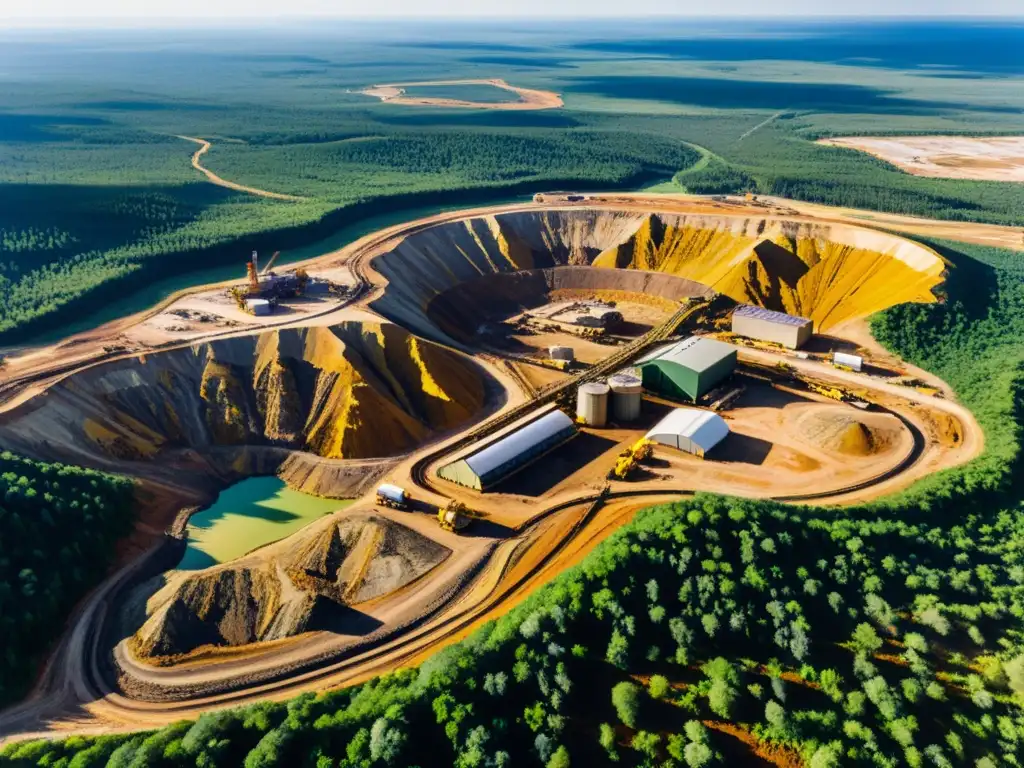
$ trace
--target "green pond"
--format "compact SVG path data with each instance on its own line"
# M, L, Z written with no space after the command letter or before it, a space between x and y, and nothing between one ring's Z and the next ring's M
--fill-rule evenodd
M288 536L324 515L351 505L351 500L326 499L294 491L276 476L250 478L237 483L221 492L212 506L195 514L189 519L187 549L177 568L181 570L197 570L235 559L257 548Z

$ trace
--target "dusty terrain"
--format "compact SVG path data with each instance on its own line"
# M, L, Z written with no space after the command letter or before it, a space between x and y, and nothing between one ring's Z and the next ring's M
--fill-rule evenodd
M818 140L820 144L861 150L892 164L911 174L926 177L1019 182L1024 181L1024 137L913 136L909 137L848 137Z
M490 520L512 527L522 526L536 514L536 508L566 501L585 491L596 494L607 483L614 490L654 491L666 486L766 498L803 496L812 490L823 497L865 484L905 466L913 456L920 431L902 422L896 415L882 411L867 412L817 396L749 380L741 397L727 410L721 412L731 433L705 460L671 448L655 445L655 458L630 481L609 481L607 475L620 452L644 436L648 429L677 404L651 397L646 398L642 417L635 424L582 429L579 436L546 455L543 460L482 494L440 479L436 484L445 493L488 513ZM912 402L892 397L886 403L899 415L913 410ZM947 446L949 453L960 453L960 447ZM451 460L446 456L433 469Z
M386 103L404 105L509 110L538 110L559 108L565 105L559 94L548 91L529 89L513 86L502 79L465 79L453 80L413 82L375 85L360 92L366 95L377 98ZM404 89L417 86L456 86L459 85L487 85L513 92L519 97L519 101L511 102L477 102L446 98L418 97L408 95Z
M589 197L584 204L522 204L446 214L387 229L304 265L310 270L344 270L360 288L327 308L283 317L263 327L223 325L196 339L141 338L128 350L104 349L167 310L169 305L12 359L0 384L0 444L30 453L72 451L91 461L157 466L147 452L168 457L165 396L190 424L175 440L206 436L199 467L218 463L211 485L270 470L317 492L362 497L352 506L250 556L166 585L128 633L146 627L133 642L109 643L109 625L129 592L152 580L159 547L125 564L80 606L33 699L0 716L0 736L55 729L100 730L158 725L214 708L355 682L422 657L524 596L535 584L579 558L638 508L700 488L821 503L853 503L904 487L918 477L971 459L984 445L971 414L951 400L769 349L741 349L741 359L773 368L783 360L804 376L853 388L878 408L868 413L787 388L755 383L725 414L734 433L708 461L662 449L645 478L612 484L607 504L594 506L612 457L643 428L584 430L566 453L512 479L500 493L472 499L489 516L461 536L438 529L433 510L458 494L429 472L475 428L464 423L489 411L500 420L531 400L532 392L515 357L479 353L474 306L533 307L579 290L628 302L701 307L716 290L732 299L814 314L832 336L863 331L862 317L898 301L933 301L946 266L930 249L856 223L852 214L807 215L776 201L752 204L683 196L607 196ZM374 509L363 470L412 490L413 512ZM331 632L317 631L311 595L355 612ZM424 557L400 563L375 543L397 533ZM191 640L179 631L194 624L166 620L170 607L207 618ZM167 501L176 498L173 471L148 481ZM631 347L609 347L610 357L594 356L594 366L621 366ZM301 608L271 632L270 609L276 604ZM666 310L642 304L658 334ZM386 442L392 459L327 458L373 454ZM230 595L260 594L241 614ZM204 289L176 297L176 301L210 301ZM180 388L160 381L167 370L182 378ZM906 226L957 225L913 219ZM92 409L74 424L75 405ZM470 382L490 381L490 394Z

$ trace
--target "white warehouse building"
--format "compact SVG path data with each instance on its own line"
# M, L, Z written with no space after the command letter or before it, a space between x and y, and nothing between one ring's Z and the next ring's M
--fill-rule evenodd
M732 332L737 335L759 340L774 342L791 349L798 349L811 339L813 332L813 322L809 319L750 305L740 305L732 314Z
M702 457L730 434L728 426L721 416L712 412L689 408L678 408L671 411L654 426L646 435L646 439Z

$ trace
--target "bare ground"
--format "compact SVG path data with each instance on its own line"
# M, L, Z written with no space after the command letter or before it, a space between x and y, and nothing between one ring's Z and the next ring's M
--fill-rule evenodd
M820 144L860 150L888 162L913 175L927 177L1018 182L1024 181L1024 136L1012 137L914 136L910 137L848 137L818 140Z
M522 88L511 85L504 80L495 78L412 82L375 85L360 92L366 95L375 97L386 103L403 105L486 109L522 111L561 108L564 104L560 95L554 92ZM405 88L420 86L451 86L453 85L488 85L515 93L520 99L515 102L477 102L446 98L419 97L407 95Z

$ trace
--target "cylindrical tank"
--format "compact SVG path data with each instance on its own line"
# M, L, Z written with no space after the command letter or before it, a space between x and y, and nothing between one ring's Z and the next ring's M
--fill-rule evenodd
M609 387L606 383L592 382L581 385L578 390L577 411L577 416L585 425L600 427L606 425L608 413Z
M573 348L568 346L556 345L549 347L549 357L553 360L565 360L571 362L574 360L574 352Z
M641 379L629 373L620 373L609 378L608 383L611 393L611 408L613 420L617 422L629 422L634 421L640 417L643 389Z

